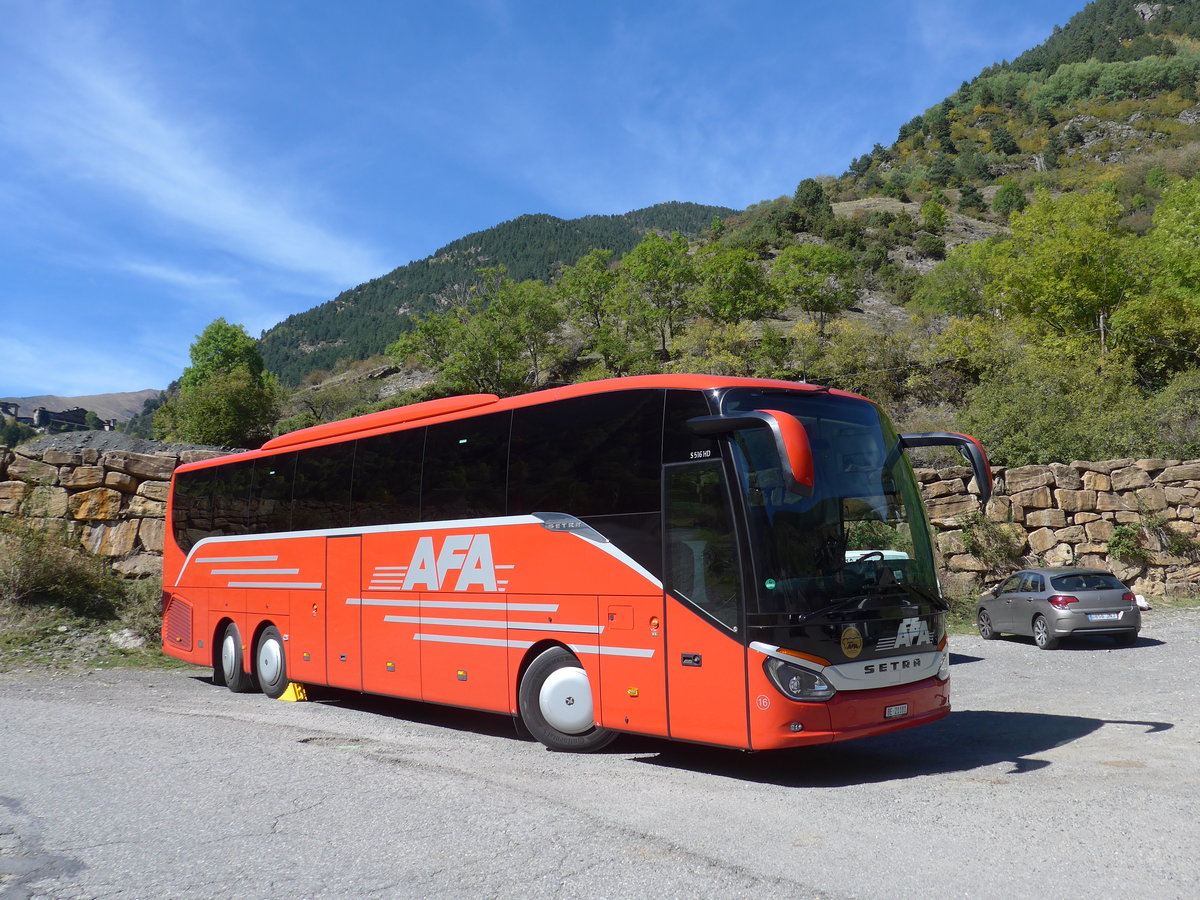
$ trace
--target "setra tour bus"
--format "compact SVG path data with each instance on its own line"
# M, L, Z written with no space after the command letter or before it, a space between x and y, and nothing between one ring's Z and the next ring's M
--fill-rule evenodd
M279 698L293 681L513 715L553 750L594 751L624 732L754 750L795 747L867 736L934 721L950 712L945 604L936 577L933 539L905 447L951 444L969 459L984 500L992 485L986 457L972 437L947 433L898 435L876 404L854 394L801 383L698 375L654 375L585 383L504 399L489 394L444 398L296 431L270 440L259 450L183 465L173 475L164 554L163 647L172 657L213 668L215 683Z

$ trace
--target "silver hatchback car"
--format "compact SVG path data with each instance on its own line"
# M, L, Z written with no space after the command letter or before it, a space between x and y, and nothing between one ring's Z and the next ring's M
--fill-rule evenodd
M1100 569L1065 567L1028 569L1015 573L978 599L976 606L976 621L981 637L988 640L995 639L1003 633L1032 636L1038 648L1054 650L1063 636L1087 634L1110 634L1120 646L1130 646L1136 642L1141 626L1141 614L1134 594L1112 574Z

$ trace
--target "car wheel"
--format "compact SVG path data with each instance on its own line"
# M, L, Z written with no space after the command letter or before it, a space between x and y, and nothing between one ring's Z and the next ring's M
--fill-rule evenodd
M1044 616L1038 614L1033 621L1033 636L1035 644L1041 649L1046 650L1053 650L1057 648L1060 640L1052 634L1048 623Z
M1126 632L1113 635L1114 640L1117 645L1123 647L1130 647L1136 645L1138 638L1138 632L1135 631L1131 632Z
M261 691L270 698L277 699L286 691L289 683L287 675L282 635L274 625L265 629L260 637L255 656L255 671Z
M561 647L551 647L533 660L521 680L518 699L521 718L525 726L536 739L552 750L582 752L598 750L615 740L616 733L595 726L592 693L587 674L573 654Z
M990 615L986 609L980 609L977 618L977 625L980 636L985 640L994 640L998 638L999 634L994 627Z
M239 693L249 692L254 688L252 676L244 671L242 643L239 630L233 622L226 627L221 643L220 662L221 675L223 682L232 692Z

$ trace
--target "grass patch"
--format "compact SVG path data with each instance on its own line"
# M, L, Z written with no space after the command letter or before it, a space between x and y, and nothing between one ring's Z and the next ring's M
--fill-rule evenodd
M161 589L156 578L131 583L116 576L106 562L72 545L68 537L39 531L12 519L0 518L0 671L32 668L71 669L122 666L158 666L178 664L161 652L159 634Z

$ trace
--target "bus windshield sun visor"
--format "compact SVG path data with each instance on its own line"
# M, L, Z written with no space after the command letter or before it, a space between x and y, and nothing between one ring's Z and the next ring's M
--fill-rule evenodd
M939 446L948 446L955 447L971 466L979 492L979 503L986 504L992 493L993 481L990 465L983 447L975 438L964 434L943 432L900 434L900 449Z
M788 488L791 492L804 496L812 496L814 487L814 466L812 452L807 433L802 423L789 413L773 410L753 410L730 415L714 415L691 418L686 423L694 434L708 436L726 434L746 428L766 427L771 432Z

